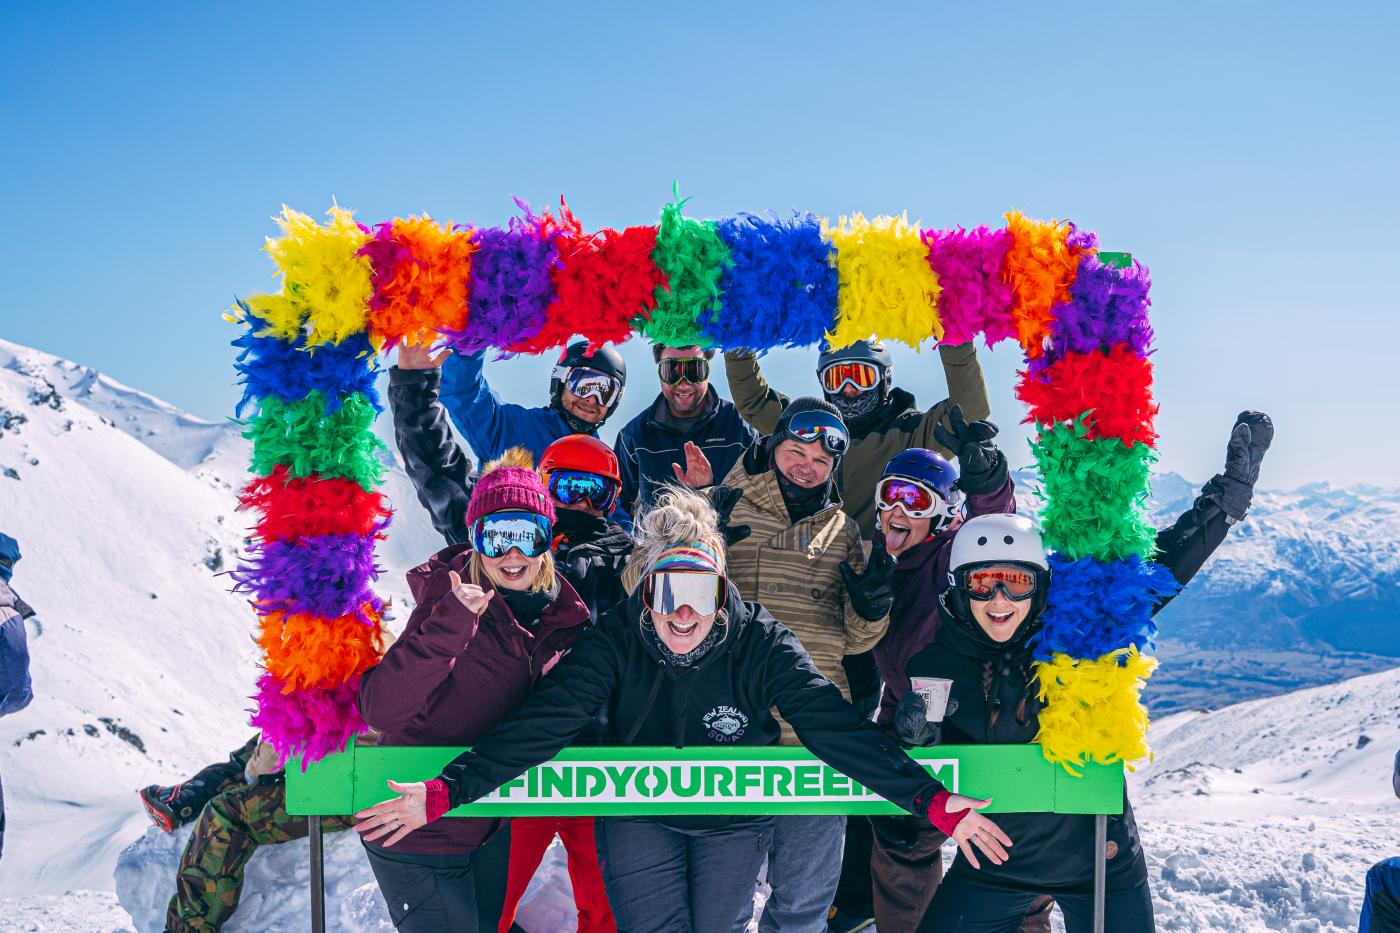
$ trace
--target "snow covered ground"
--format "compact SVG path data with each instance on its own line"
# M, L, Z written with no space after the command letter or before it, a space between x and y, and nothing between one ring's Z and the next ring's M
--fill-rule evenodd
M0 720L0 757L11 824L0 874L0 932L155 930L181 839L151 832L132 791L145 784L183 777L242 743L255 660L251 613L218 572L232 567L245 528L232 493L242 480L248 452L234 425L202 421L80 365L0 341L0 521L25 547L15 586L39 610L42 627L32 631L36 700L28 710ZM1175 714L1154 725L1155 761L1130 778L1150 863L1162 930L1354 930L1366 867L1400 850L1400 803L1390 795L1389 764L1400 739L1400 671L1390 671L1217 710ZM305 930L305 845L279 847L256 856L236 930ZM352 837L331 837L331 920L343 930L385 930L383 909ZM390 499L401 508L381 553L384 593L406 603L402 572L439 545L400 469L388 481ZM558 849L552 851L520 919L532 933L572 928L567 879Z

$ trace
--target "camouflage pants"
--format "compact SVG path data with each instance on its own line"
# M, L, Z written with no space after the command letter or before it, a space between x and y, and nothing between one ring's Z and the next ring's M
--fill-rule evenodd
M308 834L307 817L290 816L285 809L285 783L278 777L266 777L253 784L237 784L218 794L205 805L183 853L176 880L176 892L167 911L166 928L173 933L188 931L216 931L231 918L239 903L245 866L258 846L273 845L304 837ZM322 817L323 832L334 832L351 826L350 817Z

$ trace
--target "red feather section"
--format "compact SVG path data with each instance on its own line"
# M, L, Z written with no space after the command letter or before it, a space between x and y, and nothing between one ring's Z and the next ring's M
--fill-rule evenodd
M351 535L366 536L378 533L388 521L391 514L383 494L367 491L356 481L339 478L294 477L289 475L287 465L277 465L271 474L254 479L245 486L239 496L240 508L257 510L262 514L253 533L263 541L280 541L329 535Z
M331 618L300 614L269 613L260 618L260 632L257 641L265 652L265 669L284 684L283 692L335 687L350 680L378 662L382 654L384 635L375 606L367 603L363 609L369 625L354 614Z
M546 309L547 320L541 331L528 341L510 347L513 351L535 353L565 345L574 334L585 336L593 345L623 342L632 336L637 318L648 318L656 304L655 291L667 281L651 257L658 233L655 226L635 226L619 231L608 227L589 235L574 233L559 240L561 267L553 271L556 298ZM565 205L560 212L573 220Z
M1157 437L1153 423L1160 407L1151 400L1152 364L1146 359L1123 344L1106 351L1097 350L1086 353L1068 353L1037 373L1021 372L1015 395L1028 405L1029 412L1024 421L1045 425L1061 422L1072 422L1083 416L1089 439L1114 438L1129 446L1137 441L1153 447Z

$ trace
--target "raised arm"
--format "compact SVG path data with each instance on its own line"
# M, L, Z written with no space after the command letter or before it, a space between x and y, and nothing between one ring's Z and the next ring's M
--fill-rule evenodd
M790 401L787 397L770 386L762 375L756 354L742 351L728 351L724 354L726 377L733 401L745 421L761 435L769 435L776 428L782 411Z
M948 388L948 397L927 410L910 438L910 445L933 449L946 456L956 456L957 451L944 446L934 434L935 426L946 423L945 419L953 406L959 406L969 422L983 421L990 416L990 405L983 375L974 344L969 342L961 345L939 345L938 350Z
M360 711L368 724L381 731L399 731L422 712L430 696L451 674L457 657L470 647L479 630L480 618L454 591L464 589L456 578L452 586L442 585L440 589L428 591L410 616L403 632L376 666L365 671L359 693Z
M406 368L407 364L419 361L401 350L400 364L390 369L389 401L393 417L396 444L420 502L429 513L434 526L449 544L461 544L468 540L463 519L470 496L472 461L463 454L452 435L445 412L437 397L442 373L436 368Z
M32 688L29 670L29 656L24 618L16 609L0 604L0 715L17 712L27 706L32 699Z
M890 612L894 600L893 579L895 560L887 551L882 533L877 532L869 560L865 556L857 524L849 520L844 535L847 557L839 566L843 582L842 600L844 608L845 654L852 655L869 651L883 638L890 625Z
M531 449L543 449L542 437L553 439L547 423L556 416L547 408L529 408L516 404L503 402L489 387L484 376L484 351L470 354L453 354L442 365L441 402L479 460L488 460L498 456L507 447L521 445Z
M1246 411L1239 415L1227 446L1225 469L1206 483L1193 505L1168 528L1158 532L1156 561L1169 570L1181 585L1186 586L1223 541L1230 526L1244 519L1248 511L1264 454L1272 442L1273 426L1268 416L1261 412ZM1158 611L1170 601L1170 597L1157 606Z

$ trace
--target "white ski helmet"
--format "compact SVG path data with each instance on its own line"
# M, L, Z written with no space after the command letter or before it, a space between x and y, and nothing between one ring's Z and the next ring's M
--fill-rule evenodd
M962 580L961 571L974 566L995 563L1009 563L1024 566L1036 571L1036 589L1027 621L1035 619L1044 606L1050 582L1050 571L1047 553L1038 528L1026 517L1013 514L988 514L971 517L960 526L954 538L950 552L949 575L946 606L954 616L966 620L971 618L969 599Z

